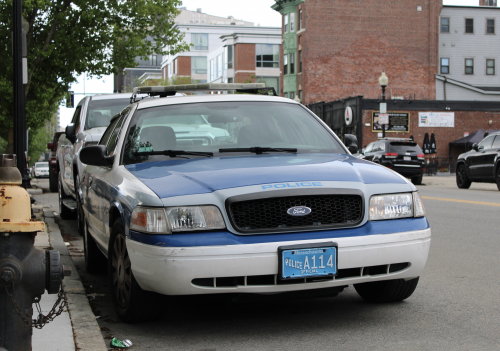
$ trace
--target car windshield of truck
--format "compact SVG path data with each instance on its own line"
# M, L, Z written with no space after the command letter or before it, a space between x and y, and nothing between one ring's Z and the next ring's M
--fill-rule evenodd
M416 142L391 142L390 145L390 152L399 153L397 154L414 153L423 153L421 149Z
M123 164L130 164L168 159L168 153L161 155L152 155L152 151L158 152L168 150L211 153L217 157L236 157L234 155L254 153L252 147L267 148L266 153L278 153L284 149L295 149L299 153L345 153L344 149L320 122L301 106L294 104L271 102L210 102L178 105L169 105L137 110L133 117L128 130L123 153ZM218 150L241 148L235 152L222 152ZM200 157L195 155L185 157Z
M49 166L48 162L43 162L39 163L35 163L35 168L38 169L48 169L49 167Z
M110 122L112 117L119 113L126 107L130 104L130 99L129 98L125 99L119 99L97 100L91 100L88 105L87 109L87 113L85 127L86 131L88 129L100 127L107 127Z

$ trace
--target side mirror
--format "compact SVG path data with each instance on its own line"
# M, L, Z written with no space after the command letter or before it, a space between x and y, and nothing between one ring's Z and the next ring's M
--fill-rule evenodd
M113 164L114 156L107 156L107 150L106 146L102 145L93 145L82 148L79 154L80 161L85 164L95 166L109 167Z
M472 149L476 151L478 151L479 150L478 145L479 144L475 143L472 145Z
M66 138L72 143L75 143L76 141L76 133L75 135L76 130L75 126L72 122L70 125L69 123L65 129Z
M344 138L345 142L345 145L352 154L356 153L358 150L357 142L357 138L355 135L349 134L345 134Z
M52 150L53 146L53 143L51 142L47 144L47 148L50 150Z

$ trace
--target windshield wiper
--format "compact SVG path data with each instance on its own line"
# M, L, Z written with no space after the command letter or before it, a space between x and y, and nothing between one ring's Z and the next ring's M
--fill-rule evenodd
M213 156L213 152L195 152L180 150L164 150L162 151L154 151L134 152L133 155L136 156L143 156L141 155L147 156L151 155L154 156L158 155L158 156L162 155L172 157L176 157L185 155L200 156Z
M296 153L298 149L294 148L283 148L261 147L251 147L249 148L225 148L219 149L220 154L221 153L228 152L250 152L258 154L261 154L265 152L285 152Z

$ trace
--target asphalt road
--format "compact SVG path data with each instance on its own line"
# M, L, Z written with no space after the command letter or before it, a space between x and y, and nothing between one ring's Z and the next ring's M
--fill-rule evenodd
M82 238L77 234L75 221L58 221L63 235L71 244L70 250L91 300L91 305L105 336L131 340L136 350L194 350L198 351L229 350L489 350L500 349L500 290L497 283L500 272L500 239L499 235L500 217L500 192L494 184L473 184L469 190L458 190L452 177L425 177L423 185L419 187L432 230L431 251L425 271L414 294L404 302L388 304L370 304L362 301L351 286L335 298L296 300L273 300L268 302L244 303L221 300L201 301L197 298L164 301L165 311L162 320L139 324L126 324L119 321L112 308L107 287L106 274L88 275L83 268ZM40 203L47 203L57 208L57 193L35 196Z

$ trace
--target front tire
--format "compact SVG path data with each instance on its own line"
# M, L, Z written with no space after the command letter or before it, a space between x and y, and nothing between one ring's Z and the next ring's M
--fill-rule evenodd
M400 279L354 284L354 287L358 294L366 301L374 303L384 303L401 301L410 297L415 290L419 280L419 277L408 281Z
M416 185L421 185L422 183L423 177L423 173L418 176L412 177L411 179L413 184Z
M74 217L74 213L64 205L63 200L67 198L67 196L64 191L64 189L62 183L61 174L59 171L58 184L58 188L59 206L59 210L60 218L64 220L73 219Z
M49 188L51 192L58 192L58 172L55 173L51 171L49 171Z
M456 181L458 188L463 189L467 189L471 186L471 182L467 174L466 169L464 164L460 164L457 169L456 174Z
M122 219L117 219L113 226L109 244L108 261L108 278L113 305L117 314L122 321L129 323L139 322L153 319L159 316L161 310L158 305L158 294L143 290L136 281L131 268L131 263L127 248Z
M92 274L101 272L105 270L106 264L106 258L102 253L97 246L94 239L88 231L88 226L86 221L84 227L84 251L85 267L87 272Z

